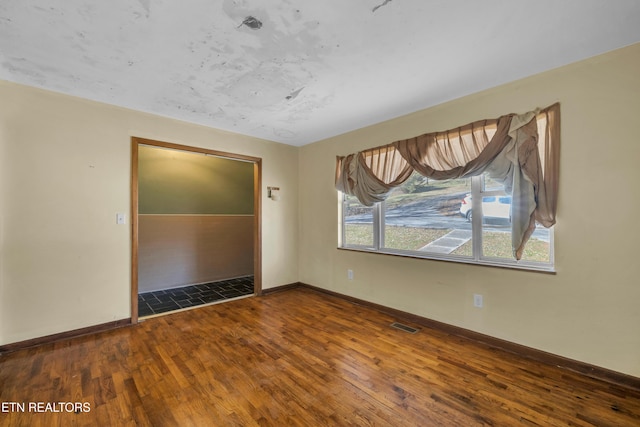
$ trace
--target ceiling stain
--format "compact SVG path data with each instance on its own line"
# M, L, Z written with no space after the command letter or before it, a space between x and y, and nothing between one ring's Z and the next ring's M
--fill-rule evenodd
M384 6L391 2L393 0L385 0L383 3L377 6L372 9L372 13L375 13L379 8Z
M299 89L296 90L287 96L286 97L287 100L292 100L296 98L299 94L305 87L304 86Z
M244 25L254 30L256 30L260 29L263 25L261 21L256 18L252 16L247 16L243 21L241 25Z
M150 0L137 0L146 12L146 13L147 18L150 14Z

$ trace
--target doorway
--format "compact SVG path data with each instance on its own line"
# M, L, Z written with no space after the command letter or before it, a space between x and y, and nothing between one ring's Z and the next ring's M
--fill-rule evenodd
M150 313L139 311L138 296L149 292L164 293L163 288L182 288L170 298L176 299L185 298L185 291L211 292L207 287L214 285L226 286L217 294L224 294L224 288L229 295L243 287L252 286L254 295L261 294L261 159L254 157L140 138L132 136L131 222L132 226L131 311L132 323L137 323L139 318ZM224 174L235 177L225 181ZM140 169L142 160L146 166Z

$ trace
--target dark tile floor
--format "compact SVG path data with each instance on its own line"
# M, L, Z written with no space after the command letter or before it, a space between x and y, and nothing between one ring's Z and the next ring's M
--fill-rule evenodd
M250 295L254 293L254 280L253 276L237 278L221 281L144 293L138 294L138 316L142 317L209 303L220 300L228 299L246 295Z

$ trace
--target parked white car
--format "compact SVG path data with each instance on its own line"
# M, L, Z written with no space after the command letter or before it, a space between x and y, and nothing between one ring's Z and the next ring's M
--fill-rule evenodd
M511 220L511 206L512 200L511 196L504 195L502 196L484 196L482 199L482 210L484 218L497 218ZM472 219L472 196L469 194L462 200L460 208L460 215L464 217L470 222Z

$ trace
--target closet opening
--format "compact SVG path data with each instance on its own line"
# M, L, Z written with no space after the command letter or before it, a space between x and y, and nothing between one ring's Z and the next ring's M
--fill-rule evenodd
M136 324L139 319L178 310L183 310L261 293L261 159L254 157L140 138L132 136L131 215L132 238L131 299L131 321Z

